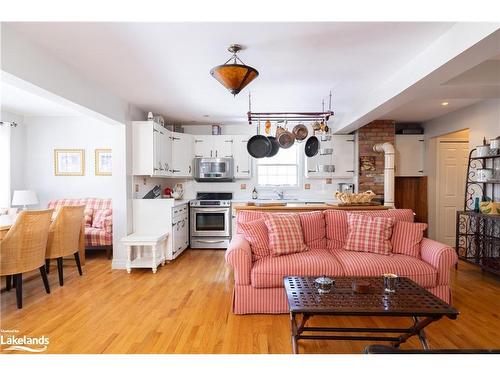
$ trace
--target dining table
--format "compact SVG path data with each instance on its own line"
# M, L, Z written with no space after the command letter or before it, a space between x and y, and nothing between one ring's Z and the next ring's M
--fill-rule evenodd
M19 214L10 214L8 215L0 215L0 241L6 236L9 230L16 221ZM85 226L83 220L82 222L79 240L79 249L78 249L81 265L85 264ZM57 212L54 212L51 219L52 221L57 217Z

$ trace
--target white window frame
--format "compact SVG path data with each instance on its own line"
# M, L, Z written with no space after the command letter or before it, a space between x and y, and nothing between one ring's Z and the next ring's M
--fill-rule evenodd
M302 158L300 157L302 148L298 144L293 146L296 150L296 163L290 163L284 164L278 163L260 164L258 159L256 164L255 162L256 168L256 172L255 170L257 181L257 188L264 190L268 189L270 190L279 188L285 190L297 190L301 185L302 175L300 174L301 168L301 162ZM296 184L290 185L278 185L272 184L264 185L260 184L259 179L259 165L274 166L282 166L284 167L295 166L297 179L296 180Z

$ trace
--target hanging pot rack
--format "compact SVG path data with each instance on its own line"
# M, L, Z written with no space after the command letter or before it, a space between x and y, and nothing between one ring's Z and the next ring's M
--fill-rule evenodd
M324 108L324 99L322 103L323 110L320 112L251 112L251 95L249 92L249 111L247 112L248 122L251 126L253 121L265 120L274 121L322 121L327 122L334 113L331 109L332 94L330 90L329 97L329 110L325 111Z

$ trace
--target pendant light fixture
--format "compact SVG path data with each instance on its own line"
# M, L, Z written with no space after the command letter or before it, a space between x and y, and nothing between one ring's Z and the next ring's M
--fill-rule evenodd
M238 58L237 53L244 48L238 44L231 44L228 49L229 52L233 53L233 56L222 65L214 67L210 72L212 76L231 92L234 96L238 93L258 76L259 72L254 68L246 65Z

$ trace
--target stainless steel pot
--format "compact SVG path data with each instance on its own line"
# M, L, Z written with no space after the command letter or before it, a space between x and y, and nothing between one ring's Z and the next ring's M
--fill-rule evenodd
M492 139L490 141L490 145L489 145L491 153L494 155L499 154L500 152L500 137L496 137L498 138Z

